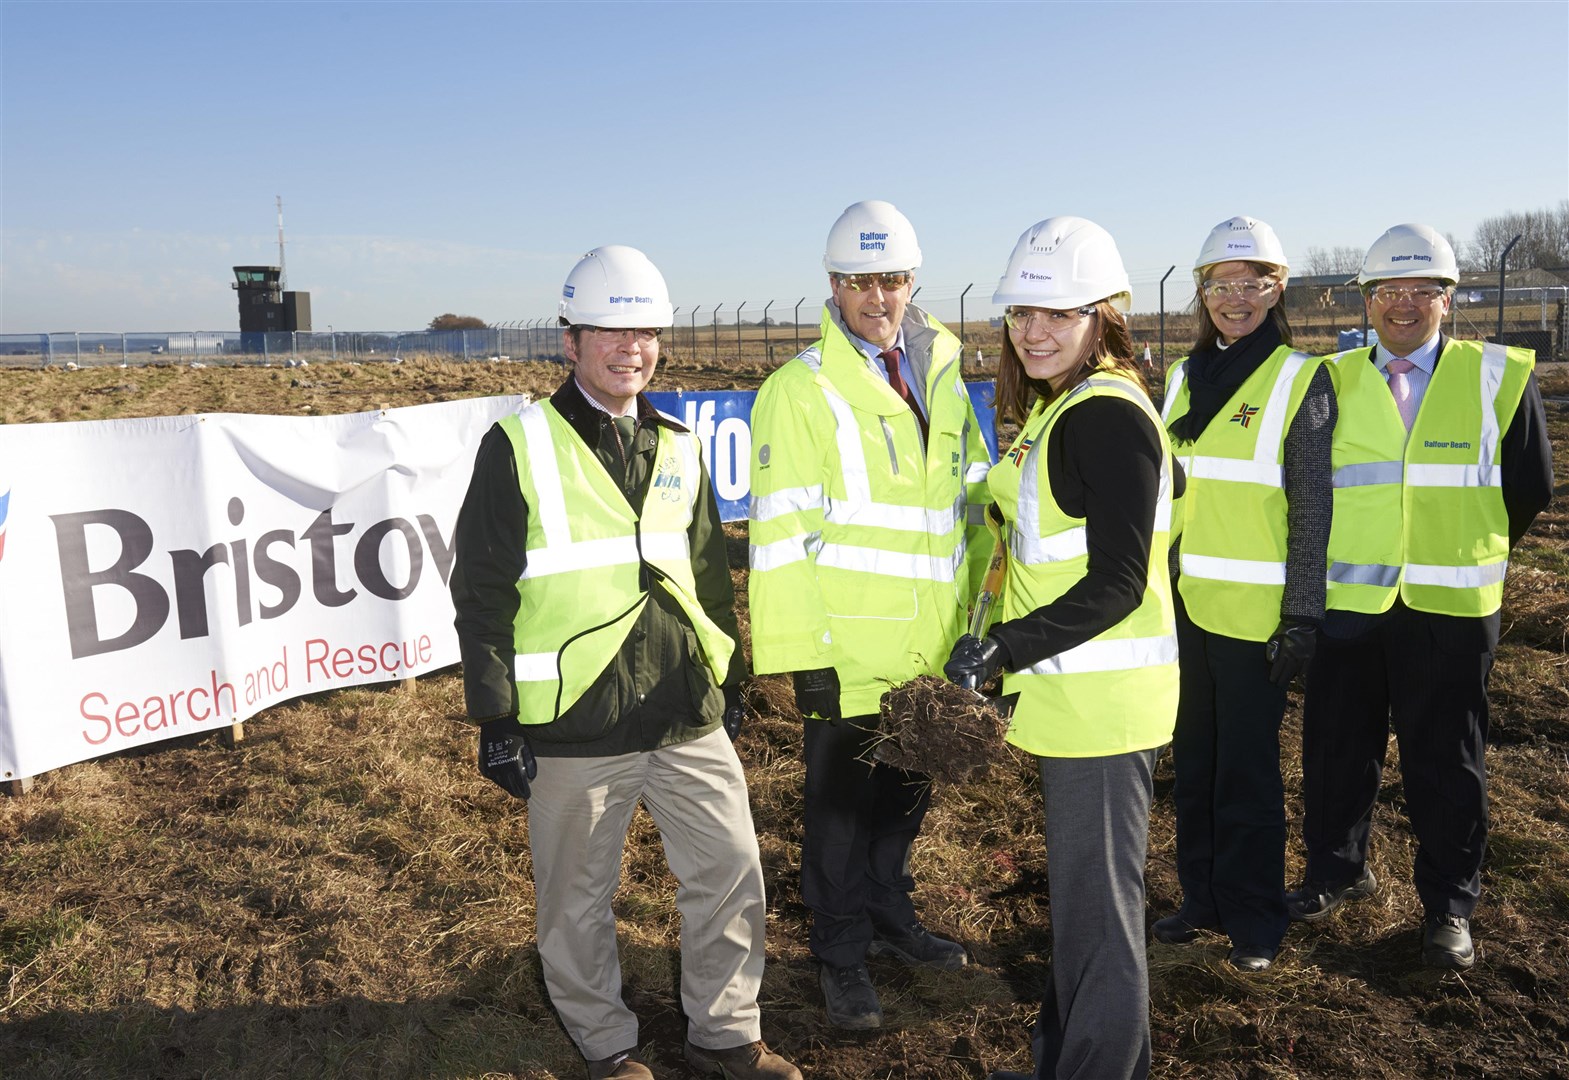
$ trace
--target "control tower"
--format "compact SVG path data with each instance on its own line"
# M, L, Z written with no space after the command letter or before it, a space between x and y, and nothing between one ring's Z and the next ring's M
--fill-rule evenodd
M281 287L282 273L281 266L233 266L236 280L232 284L238 295L242 347L246 352L263 351L263 340L256 335L270 332L311 331L310 296L308 292L283 291Z

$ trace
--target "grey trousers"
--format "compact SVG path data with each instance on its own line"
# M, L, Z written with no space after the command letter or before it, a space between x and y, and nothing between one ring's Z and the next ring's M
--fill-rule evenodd
M1158 748L1105 757L1039 759L1044 801L1053 944L1051 974L1032 1041L1038 1078L1045 1080L1141 1080L1148 1076L1151 1056L1144 879L1153 774Z
M763 970L765 910L763 878L741 762L721 728L699 739L651 752L603 758L541 758L527 810L535 884L538 945L547 989L566 1030L587 1059L598 1059L638 1045L638 1021L622 1000L613 897L620 881L623 845L634 810L641 800L659 829L669 867L678 882L674 903L680 913L681 994L691 1042L704 1049L727 1049L760 1039L758 995Z

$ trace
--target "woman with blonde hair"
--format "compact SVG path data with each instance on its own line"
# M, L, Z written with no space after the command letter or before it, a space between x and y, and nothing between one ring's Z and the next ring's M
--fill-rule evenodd
M1150 1046L1143 879L1155 759L1172 732L1178 694L1177 650L1167 559L1175 471L1164 430L1142 384L1124 314L1130 306L1128 279L1114 241L1104 229L1080 217L1050 217L1021 236L992 300L1008 305L997 398L999 412L1020 424L1019 436L988 476L1009 554L1000 618L982 637L961 637L943 670L958 685L979 688L1001 669L1004 703L1013 703L1007 741L1038 758L1044 804L1053 939L1051 974L1033 1037L1035 1077L1093 1076L1105 1080L1137 1080L1149 1074Z

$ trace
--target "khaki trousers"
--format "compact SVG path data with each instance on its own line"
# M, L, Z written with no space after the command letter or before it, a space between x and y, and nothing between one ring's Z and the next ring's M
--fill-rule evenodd
M600 758L540 757L527 811L536 894L537 937L547 989L566 1029L586 1059L599 1059L638 1045L638 1020L622 1001L615 921L611 903L620 879L623 847L633 812L641 799L659 830L670 870L679 883L674 901L681 916L681 994L692 1043L706 1049L728 1049L761 1038L757 999L764 963L765 898L760 860L741 763L722 728L701 738L651 752Z

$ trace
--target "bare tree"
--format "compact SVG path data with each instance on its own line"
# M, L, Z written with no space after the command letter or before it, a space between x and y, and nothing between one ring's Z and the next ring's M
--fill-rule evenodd
M1356 247L1344 246L1337 246L1331 251L1330 256L1331 267L1328 273L1354 275L1360 271L1365 254L1365 249Z
M487 324L480 318L468 315L458 315L451 313L444 313L433 318L427 328L433 331L471 329L484 329Z
M1334 272L1334 263L1332 254L1324 248L1316 246L1309 246L1304 253L1302 272L1307 276L1316 277L1327 275Z
M1557 207L1522 213L1513 211L1483 220L1477 225L1466 263L1470 270L1497 270L1503 249L1518 235L1521 239L1510 255L1510 264L1516 268L1562 266L1569 262L1569 200L1562 200Z

